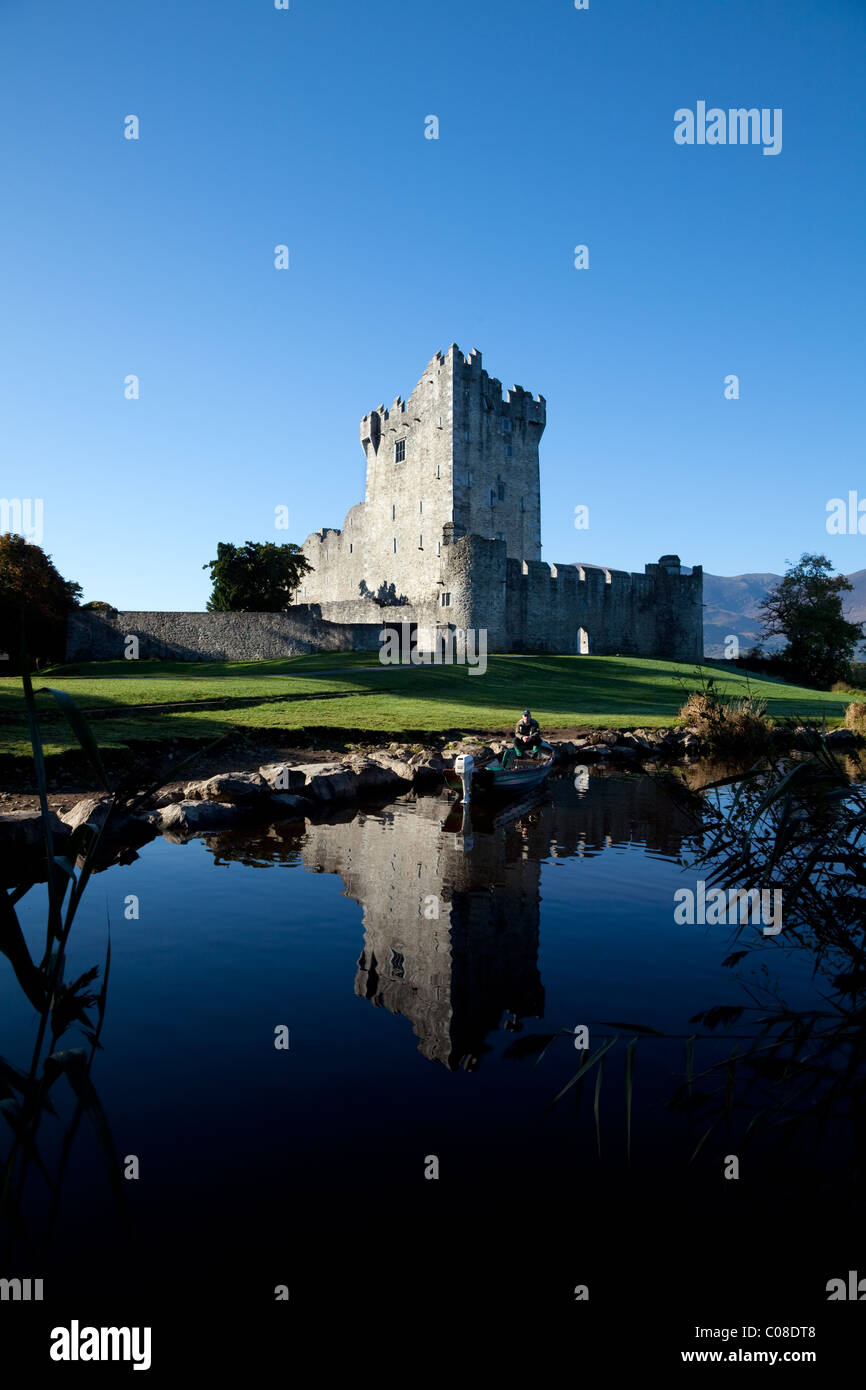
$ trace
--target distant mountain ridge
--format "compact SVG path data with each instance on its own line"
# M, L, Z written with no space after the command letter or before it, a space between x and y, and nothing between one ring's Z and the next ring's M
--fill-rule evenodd
M773 573L750 573L729 577L704 573L704 650L706 657L723 658L726 637L733 634L739 638L741 652L747 650L760 640L761 625L757 606L781 576ZM844 607L845 616L851 621L866 622L866 568L847 576L855 588L845 596ZM765 644L767 650L776 650L784 645L784 640L776 637Z

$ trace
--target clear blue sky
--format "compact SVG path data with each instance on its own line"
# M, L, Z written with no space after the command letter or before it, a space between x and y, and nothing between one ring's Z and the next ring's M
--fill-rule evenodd
M44 544L63 574L121 608L203 608L210 588L202 567L220 540L300 540L323 525L337 526L364 491L358 419L372 407L409 393L436 349L480 347L491 374L547 396L548 426L542 442L542 553L549 562L582 559L635 570L669 550L716 573L775 570L805 549L823 550L846 572L866 566L864 537L826 535L826 500L857 488L864 498L864 272L866 0L593 0L585 13L566 0L294 0L286 13L267 0L86 0L70 5L0 0L3 216L0 220L0 496L44 498ZM756 147L676 146L673 112L701 100L720 107L783 108L783 150L772 158ZM590 531L573 530L575 505L590 506ZM273 269L276 244L290 246L291 270ZM575 244L590 246L590 270L573 269ZM290 506L290 531L274 531L274 507ZM740 400L723 399L726 374L740 376ZM141 119L139 142L122 138L127 114ZM141 399L124 400L124 377L139 375ZM440 140L424 139L424 118L439 116Z

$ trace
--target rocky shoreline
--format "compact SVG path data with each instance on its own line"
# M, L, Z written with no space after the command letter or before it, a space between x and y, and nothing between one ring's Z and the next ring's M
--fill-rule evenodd
M85 823L103 830L100 860L119 862L118 847L133 850L159 835L181 842L199 834L239 827L252 821L312 818L364 802L386 803L406 794L437 794L444 788L443 774L459 751L472 753L479 762L503 750L503 742L483 743L463 740L435 749L397 744L319 762L290 759L260 764L257 769L220 771L199 780L169 782L149 799L120 801L109 795L92 793L56 799L48 814L56 853L65 853L76 830ZM682 729L639 729L595 729L578 738L550 741L558 764L610 765L645 773L669 764L699 762L709 751L695 733ZM3 882L8 882L11 868L19 879L27 863L32 869L44 850L42 816L31 804L0 815L0 862ZM826 746L836 753L854 753L859 741L850 731L838 728L825 735ZM795 748L799 741L796 730L787 745Z

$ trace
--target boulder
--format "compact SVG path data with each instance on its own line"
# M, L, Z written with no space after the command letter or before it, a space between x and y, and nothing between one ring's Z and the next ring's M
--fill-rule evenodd
M306 773L303 768L284 763L273 763L260 766L259 773L271 791L278 793L300 793L304 787L306 782Z
M642 734L637 731L625 731L620 737L620 744L629 747L640 750L649 750L652 746L649 740Z
M412 770L403 763L401 772L383 762L369 758L353 759L352 770L356 778L356 790L358 795L374 795L408 790L412 783Z
M14 813L0 814L0 854L13 855L18 852L39 849L44 843L42 816L38 813L30 813L22 815ZM55 849L62 850L63 843L71 836L72 830L53 811L49 811L48 822L53 838Z
M235 804L249 804L264 797L270 790L267 782L259 773L239 772L228 772L200 781L190 783L185 787L183 800L188 801L208 801Z
M60 813L60 819L72 831L76 830L81 824L88 823L96 829L101 829L114 805L114 798L109 795L84 797L68 810Z
M849 749L853 748L857 743L857 736L853 731L846 728L840 728L829 731L826 735L825 741L828 748L832 749L836 748Z
M377 751L373 754L360 756L352 760L353 767L373 761L378 765L393 772L401 780L411 783L413 775L413 768L408 759L399 756L395 753Z
M307 795L321 802L353 800L357 797L357 776L350 764L330 763L304 765L307 778L305 790Z
M239 804L204 800L185 800L149 813L146 819L162 833L168 832L193 834L203 831L227 828L237 824L243 816L243 809Z

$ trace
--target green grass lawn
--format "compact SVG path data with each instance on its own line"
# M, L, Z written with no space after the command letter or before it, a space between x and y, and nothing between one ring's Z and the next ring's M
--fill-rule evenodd
M93 729L101 746L120 747L135 739L211 738L233 727L278 738L281 732L344 730L347 738L362 742L365 735L438 734L447 729L469 733L511 729L523 707L530 707L545 731L574 726L663 726L673 724L688 691L701 684L696 665L626 657L555 656L489 657L487 673L474 675L464 666L381 666L375 653L322 653L288 660L236 663L136 662L107 662L55 668L35 677L34 686L49 685L69 691L84 710L94 710ZM762 696L771 718L825 718L830 726L840 723L852 695L811 690L745 674L722 663L707 663L702 668L725 694ZM18 678L0 678L0 753L20 755L29 751ZM37 696L47 753L77 746L50 695ZM228 701L225 707L175 711L158 709L159 704Z

